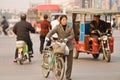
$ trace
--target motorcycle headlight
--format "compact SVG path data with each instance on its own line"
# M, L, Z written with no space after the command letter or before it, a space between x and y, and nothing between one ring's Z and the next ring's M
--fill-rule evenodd
M104 40L107 40L108 39L107 36L102 36L103 41Z

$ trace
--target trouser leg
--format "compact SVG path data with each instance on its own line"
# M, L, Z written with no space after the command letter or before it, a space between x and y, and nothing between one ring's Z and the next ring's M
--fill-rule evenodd
M70 79L72 70L73 60L73 50L69 50L71 51L68 53L70 53L67 57L67 66L66 75L66 79Z
M46 37L40 36L40 52L42 52L44 44L45 38Z
M6 36L7 34L6 29L8 28L3 28L3 31Z
M18 49L16 47L15 56L15 60L18 56Z
M32 41L29 41L27 42L29 54L33 54L34 53L33 50L33 46Z

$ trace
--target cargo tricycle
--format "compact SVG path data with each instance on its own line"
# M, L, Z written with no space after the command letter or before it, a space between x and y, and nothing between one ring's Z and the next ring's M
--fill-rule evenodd
M75 35L75 37L73 41L75 47L74 48L73 53L73 57L76 59L78 59L79 55L79 53L84 53L91 54L95 60L96 59L98 58L100 54L103 54L103 58L106 62L110 62L111 58L111 53L113 53L114 49L114 37L112 35L111 21L112 15L119 14L119 12L115 11L108 10L104 10L98 9L100 10L86 9L74 9L69 11L66 11L70 14L72 14L72 22ZM102 33L98 30L94 31L96 32L100 35L99 36L97 39L93 37L91 37L90 32L90 23L93 19L94 14L95 15L99 15L101 16L100 19L104 20L106 22L106 26L109 27L106 31L105 33Z

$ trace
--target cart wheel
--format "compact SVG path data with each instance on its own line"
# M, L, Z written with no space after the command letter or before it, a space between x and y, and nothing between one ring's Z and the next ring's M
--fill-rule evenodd
M73 53L73 57L74 59L78 59L79 55L79 52L77 51L75 47L74 46Z
M100 54L92 54L92 55L94 59L98 59L99 55Z

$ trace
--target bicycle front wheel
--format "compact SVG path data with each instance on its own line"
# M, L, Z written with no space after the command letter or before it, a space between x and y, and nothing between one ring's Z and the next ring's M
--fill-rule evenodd
M65 67L64 61L62 57L56 57L54 65L53 69L54 67L53 73L54 71L55 80L63 80L64 75Z
M48 61L49 57L47 54L45 54L43 55L42 66L41 64L42 70L43 75L46 79L49 75L50 71L48 66L49 62L49 59Z

